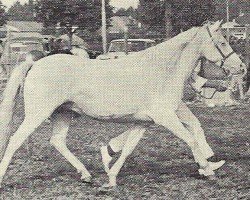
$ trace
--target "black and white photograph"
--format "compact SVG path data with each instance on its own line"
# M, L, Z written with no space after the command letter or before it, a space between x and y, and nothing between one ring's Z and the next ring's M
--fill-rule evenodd
M170 200L250 200L250 117L250 47L250 0L0 0L0 200Z

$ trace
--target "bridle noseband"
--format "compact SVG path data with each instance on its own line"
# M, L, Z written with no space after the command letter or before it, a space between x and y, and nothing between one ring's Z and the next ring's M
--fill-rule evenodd
M216 48L222 57L221 62L220 68L221 66L225 71L227 70L223 68L225 67L223 67L226 60L227 59L232 55L236 53L233 51L227 55L224 54L221 50L217 44L218 43L215 43L212 35L210 30L208 26L206 26L206 28L210 37L212 40ZM210 61L210 62L215 63L215 62Z

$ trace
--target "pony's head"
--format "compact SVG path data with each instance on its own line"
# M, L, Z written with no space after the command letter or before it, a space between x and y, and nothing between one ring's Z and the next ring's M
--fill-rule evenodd
M205 33L204 33L202 37L204 37L203 40L201 56L205 57L207 60L219 66L225 70L230 72L232 74L242 74L246 72L246 67L242 60L240 58L234 51L229 44L229 43L223 36L220 28L222 21L218 21L211 25L207 24L202 27Z

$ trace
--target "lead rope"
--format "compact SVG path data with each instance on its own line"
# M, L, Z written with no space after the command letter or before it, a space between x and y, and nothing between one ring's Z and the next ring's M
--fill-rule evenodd
M215 89L215 90L211 96L209 97L204 96L206 95L202 95L202 91L198 91L194 88L190 82L188 83L193 91L200 97L206 99L212 99L218 91Z
M197 91L190 82L190 80L188 83L193 91L201 98L208 99L212 99L217 92L216 88L215 90L211 96L209 97L204 96L206 95L202 95L202 91ZM206 62L206 58L202 57L200 59L201 64L200 62L200 71L198 72L198 76L201 76L202 78L202 74L204 69L203 67L205 62ZM192 82L193 81L195 81L192 77L191 75Z

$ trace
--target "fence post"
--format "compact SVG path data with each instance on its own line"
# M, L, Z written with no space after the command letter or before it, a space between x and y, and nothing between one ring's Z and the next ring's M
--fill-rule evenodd
M250 25L247 25L246 30L246 61L247 67L249 70L250 66Z
M246 47L245 45L246 57L246 64L248 72L247 71L247 76L250 76L249 69L250 71L250 25L247 25L246 28L246 45L245 43ZM249 95L250 91L250 88L246 93ZM247 77L247 81L250 81L250 77ZM246 84L250 84L249 82Z

